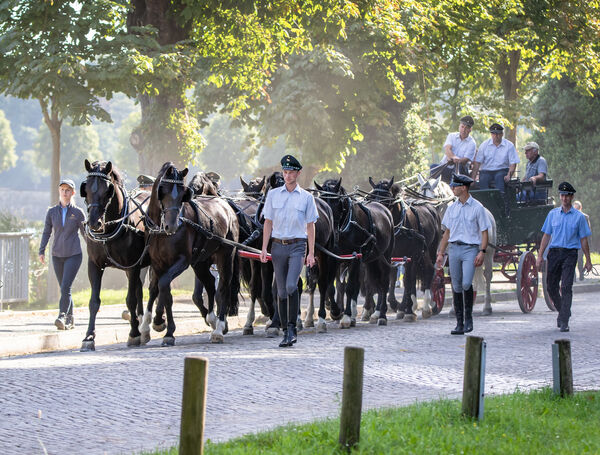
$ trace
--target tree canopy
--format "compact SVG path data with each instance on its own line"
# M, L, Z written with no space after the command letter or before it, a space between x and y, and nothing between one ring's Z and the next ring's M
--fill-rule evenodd
M15 151L16 142L15 141L11 129L10 124L2 110L0 110L0 171L6 170L12 167L16 164L17 158Z

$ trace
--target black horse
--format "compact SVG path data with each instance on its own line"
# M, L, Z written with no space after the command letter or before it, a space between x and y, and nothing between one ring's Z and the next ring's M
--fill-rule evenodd
M365 264L365 278L371 288L375 290L378 295L377 307L383 309L378 325L386 325L386 295L388 291L392 251L394 247L393 222L392 216L386 207L376 202L369 203L369 206L353 200L342 187L340 180L327 179L321 187L315 182L316 187L320 192L320 197L328 203L332 210L337 239L333 246L337 255L359 253L363 256L360 260L352 260L349 269L347 283L345 287L346 301L344 306L343 298L338 300L342 307L344 315L340 322L340 328L347 328L356 324L357 308L357 300L360 289L359 274L361 262Z
M115 267L125 271L128 279L128 288L126 302L130 314L139 316L130 318L131 328L127 344L129 347L144 344L149 340L149 332L140 334L139 319L143 314L142 282L140 278L140 269L149 265L149 257L145 254L144 213L150 193L145 191L140 191L130 197L124 188L122 178L118 169L109 162L97 161L91 164L86 158L84 164L88 174L86 180L80 185L80 194L87 206L88 216L85 239L87 244L88 260L88 275L91 287L91 295L89 303L90 314L88 328L80 350L84 351L95 350L95 321L101 303L100 294L103 274L106 267Z
M370 176L369 181L374 190L367 197L380 202L388 207L392 214L394 222L394 231L395 239L393 257L408 257L412 260L406 263L403 281L404 291L402 302L398 305L394 292L396 277L396 270L391 270L390 281L390 289L388 300L392 308L397 310L397 318L402 318L406 321L411 322L416 320L415 312L418 308L416 293L416 283L419 279L421 283L421 289L424 293L424 304L422 312L424 318L430 317L432 313L431 306L431 284L434 277L436 253L441 237L441 222L439 214L433 205L428 203L419 203L407 204L401 197L401 188L394 181L393 176L390 180L385 179L375 184ZM371 318L381 317L376 311Z
M196 276L206 288L209 298L208 309L195 298L194 301L207 321L214 328L210 338L211 342L223 342L223 335L227 332L226 315L236 315L238 308L239 274L234 247L221 240L238 241L238 221L231 207L222 199L213 195L194 195L192 189L185 185L184 180L188 172L187 168L180 171L170 162L163 165L154 184L148 210L148 217L154 228L148 233L150 240L148 249L154 274L150 287L150 300L144 320L146 324L152 312L152 303L158 292L158 306L165 308L167 321L167 331L163 339L163 346L174 345L174 336L175 326L172 310L171 282L189 266L193 268ZM216 294L218 313L215 321L211 296L211 283L214 290L214 278L210 273L210 266L216 264L220 277Z

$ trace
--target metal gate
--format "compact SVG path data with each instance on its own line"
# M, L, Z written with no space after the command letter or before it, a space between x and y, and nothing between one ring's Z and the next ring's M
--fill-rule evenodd
M30 232L17 232L13 233L0 233L0 311L2 311L4 303L27 302L29 297L29 240L32 235Z

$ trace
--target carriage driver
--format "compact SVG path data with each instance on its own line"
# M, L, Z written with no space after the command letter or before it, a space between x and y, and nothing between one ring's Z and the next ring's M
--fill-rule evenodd
M310 267L314 265L315 222L318 217L316 206L313 196L298 185L297 179L302 167L298 160L290 155L285 155L281 161L285 185L269 190L264 206L263 213L265 220L264 224L262 250L260 258L262 262L266 262L268 244L272 241L271 254L276 280L278 299L278 309L284 334L280 347L292 346L297 340L296 321L300 303L297 283L301 273L308 245L308 254L306 258L306 265Z
M473 289L472 284L475 268L482 265L488 242L488 230L491 226L483 205L469 194L469 187L474 180L467 176L454 174L450 184L454 194L458 198L447 208L442 221L442 225L445 230L439 246L436 263L439 268L443 267L445 261L444 254L448 246L449 263L453 294L453 299L457 322L456 328L450 334L458 335L473 331L472 311L473 307Z

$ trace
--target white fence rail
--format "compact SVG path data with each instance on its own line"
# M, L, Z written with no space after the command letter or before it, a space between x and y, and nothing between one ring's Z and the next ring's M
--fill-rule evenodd
M27 302L29 297L29 240L32 235L32 232L16 232L12 233L0 233L0 311L2 311L5 303Z

